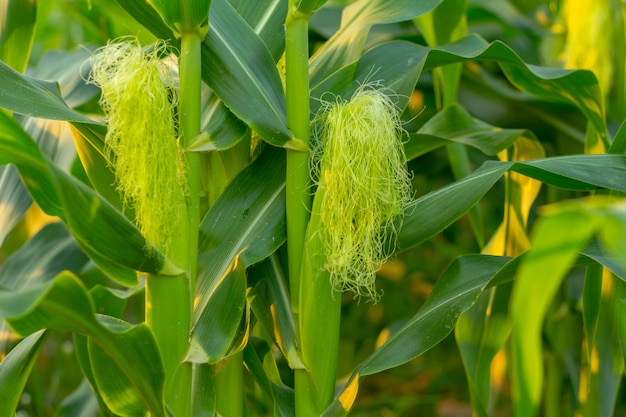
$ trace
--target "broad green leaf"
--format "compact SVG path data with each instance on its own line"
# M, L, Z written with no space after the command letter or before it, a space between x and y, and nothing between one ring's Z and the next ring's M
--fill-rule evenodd
M164 23L159 13L144 0L116 0L116 2L134 18L138 22L142 25L158 38L168 40L172 40L174 37L172 30Z
M281 80L273 58L263 41L226 0L216 0L212 7L210 17L210 28L202 47L203 67L203 79L224 102L234 114L249 125L265 140L273 145L302 150L307 150L306 146L290 132L286 125L286 104Z
M91 68L89 59L91 55L90 51L84 48L79 48L71 51L64 51L52 50L47 52L41 59L37 65L29 75L40 80L55 80L59 85L60 92L64 100L69 107L75 108L85 104L92 99L98 94L99 90L95 85L86 83Z
M311 85L316 85L330 75L345 65L357 60L362 51L370 28L375 24L382 24L393 23L412 19L435 8L442 0L426 0L422 1L404 0L360 0L351 4L344 9L340 29L311 57L310 68Z
M140 232L117 210L91 189L60 169L43 156L40 150L28 135L9 117L0 112L0 164L15 163L31 195L48 214L61 217L82 247L90 254L96 254L95 261L101 260L127 268L153 273L175 272L179 271L155 249L149 248ZM135 285L136 279L122 284Z
M259 0L252 2L245 0L229 0L229 2L238 13L245 19L248 24L254 31L264 42L271 53L275 61L278 61L282 55L285 47L284 26L287 14L287 2L282 0Z
M448 144L452 141L473 147L488 155L494 156L499 152L511 146L519 136L535 137L532 132L521 129L502 129L494 126L472 117L465 109L457 105L452 105L441 110L430 119L415 133L409 135L409 140L405 145L405 152L409 161Z
M0 313L17 333L24 335L46 328L69 331L91 338L90 343L95 343L106 353L107 361L92 365L99 367L107 366L108 361L112 361L110 372L118 369L123 375L118 376L118 382L125 378L129 381L125 386L126 395L131 395L135 398L140 398L146 409L155 415L163 415L163 394L164 374L159 352L154 337L148 327L144 324L131 327L124 323L96 315L93 304L86 289L76 276L68 272L63 272L53 281L19 291L0 290ZM116 413L126 416L135 416L134 411L126 411L125 404L118 404L116 398L117 389L99 381L98 371L94 370L95 380L107 405L114 408Z
M39 331L27 337L18 344L12 350L0 363L0 415L5 416L11 416L15 415L18 404L26 383L40 351L44 344L46 337L45 331Z
M51 280L61 272L66 270L78 273L87 263L88 259L75 241L69 234L66 228L60 223L51 223L42 229L19 249L6 259L0 268L0 286L14 290L25 288L43 283Z
M63 168L67 170L74 157L75 151L68 134L67 123L61 121L27 118L29 117L16 117L20 122L25 130L39 146L43 153ZM25 212L31 205L32 199L22 182L16 167L6 166L0 168L0 218L7 219L0 224L0 246L6 235L20 220Z
M232 284L225 282L232 272L235 279L240 279L242 270L264 259L276 250L286 239L284 212L284 181L285 159L284 152L269 146L253 163L239 174L226 189L211 208L201 223L199 244L198 271L192 326L193 343L208 352L211 346L213 336L202 329L212 325L209 321L217 321L226 329L236 329L242 319L241 315L232 314L203 320L205 310L216 308L211 304L223 304L223 300L215 296L220 286ZM231 333L229 337L233 338L237 335Z
M114 155L108 155L105 146L106 126L92 125L80 123L75 123L70 125L75 146L83 168L93 187L99 194L120 211L124 209L120 196L115 187L116 181L115 175L112 168L115 165L111 159ZM128 212L127 217L133 218L133 212Z
M24 72L28 63L33 42L37 11L37 0L2 0L0 3L0 60L20 73Z
M98 123L81 114L74 111L67 106L60 94L58 84L53 82L37 80L20 74L9 67L4 63L0 61L0 106L10 111L29 116L57 120L94 124Z
M459 315L470 307L496 274L507 265L511 258L482 255L467 255L458 258L453 262L439 279L427 301L415 315L400 329L394 333L375 351L357 367L336 399L324 413L324 417L347 415L357 394L359 379L405 363L436 345L452 331Z
M513 393L515 415L531 417L535 415L541 397L543 374L543 363L541 341L541 331L546 311L564 276L574 263L578 252L583 248L593 232L594 227L585 216L578 213L567 212L539 221L535 226L532 236L532 248L525 256L519 270L511 302L513 361Z
M397 246L399 250L405 250L435 235L450 225L470 208L508 171L513 171L555 186L572 190L589 191L600 188L622 191L626 191L626 187L619 179L626 175L626 157L615 155L578 155L542 159L520 162L500 162L488 161L468 177L425 195L412 202L405 212L398 238Z
M196 324L192 329L192 337L188 353L185 360L189 362L215 364L227 356L231 352L231 347L237 338L246 306L246 272L245 267L237 255L219 280L218 284L209 296L209 301L206 306L197 317ZM243 338L247 339L248 326L246 326Z
M163 386L164 372L160 364L160 356L152 333L148 326L144 324L134 326L109 316L98 316L99 322L116 335L108 344L115 343L120 351L127 353L128 359L134 360L133 369L128 369L128 363L121 364L111 358L110 346L102 346L102 342L92 337L88 339L88 346L91 365L98 389L102 396L103 400L111 411L122 416L136 417L145 416L151 404L153 413L163 407L155 401L161 401ZM136 376L130 373L141 367L143 382L149 384L149 388L136 386L138 382Z

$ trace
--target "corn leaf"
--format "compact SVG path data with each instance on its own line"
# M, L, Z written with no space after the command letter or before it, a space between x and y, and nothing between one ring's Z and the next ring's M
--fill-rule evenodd
M287 279L285 275L286 267L277 254L273 254L259 264L253 266L249 271L250 280L255 283L249 294L250 305L255 317L266 332L282 352L292 369L304 369L296 344L296 332L295 321L291 309Z
M32 196L47 214L61 217L82 247L89 252L98 255L94 260L115 264L122 267L154 273L171 271L176 272L176 268L154 249L148 248L142 235L124 216L92 190L60 169L43 156L38 147L13 119L0 112L0 164L12 163L16 165ZM121 282L127 285L136 285L136 277L130 282Z
M345 98L350 96L359 85L367 81L380 81L382 87L390 88L398 97L396 102L399 108L403 109L414 86L414 82L425 71L459 62L486 61L493 61L497 62L511 83L522 90L544 100L569 104L579 109L593 127L595 138L598 142L606 142L606 130L604 126L604 114L602 98L597 81L591 72L583 70L567 70L539 67L528 65L509 47L499 41L488 43L478 35L471 35L451 44L436 48L430 48L403 41L393 41L376 46L362 55L358 61L356 56L342 68L326 75L322 79L314 78L311 83L312 95L311 109L314 113L320 105L317 99L324 98L325 94L331 93ZM388 59L389 54L399 58L390 63Z
M227 105L231 111L250 126L266 141L276 146L284 146L302 150L306 149L302 143L292 135L286 125L286 106L282 83L271 54L262 40L225 0L215 0L211 10L209 32L203 43L202 51L203 61L203 79Z
M285 157L283 152L269 146L255 161L235 178L210 209L200 226L200 235L198 265L199 265L192 325L192 336L194 347L192 358L197 358L214 351L212 339L219 337L208 332L208 328L213 325L211 321L218 323L225 331L217 333L233 341L242 319L241 304L231 310L217 305L225 302L218 296L220 287L233 288L237 302L245 301L245 285L228 282L231 280L240 281L245 268L262 260L275 251L286 239L284 212L285 199L284 190ZM223 315L208 317L206 311L223 311ZM225 341L220 342L220 346L228 345ZM219 359L211 354L212 361Z
M45 331L38 331L25 338L0 362L0 415L5 416L11 416L15 415L18 404L26 383L40 351L47 339Z
M98 123L70 109L66 104L61 96L57 83L39 80L19 74L4 63L0 61L0 106L10 111L29 116L49 119L94 124Z
M229 2L254 31L264 42L276 62L280 59L284 51L285 45L284 30L284 26L287 14L287 2L280 0L259 0L252 2L245 0L229 0Z
M558 187L575 190L586 191L603 188L626 192L626 188L619 178L626 174L626 160L625 156L609 155L578 155L548 158L522 162L500 162L488 161L468 177L443 188L425 195L412 202L406 210L398 238L398 250L405 250L433 236L450 225L471 207L508 171L513 171Z
M106 353L106 358L99 357L104 353L100 350L93 361L95 380L105 402L115 412L123 416L136 416L137 404L141 402L143 409L148 410L155 415L164 415L163 404L163 395L164 373L155 339L148 327L144 324L131 327L116 320L100 318L96 315L92 301L86 289L77 277L67 271L57 275L55 280L19 291L0 290L0 315L4 317L18 334L27 335L43 328L69 331L91 338L90 343L94 343ZM108 376L102 378L113 378L122 385L115 387L109 385L109 381L102 381L99 372L105 372ZM106 372L101 367L110 367ZM120 393L122 387L124 392Z
M20 73L24 72L28 63L33 42L35 29L37 4L36 0L3 0L0 4L0 60Z
M372 25L398 22L412 19L435 8L442 0L427 0L423 1L403 0L360 0L351 4L344 9L340 28L311 58L310 67L311 85L316 85L336 71L345 65L357 60L362 52L367 36Z
M30 239L18 250L9 256L0 267L0 287L16 290L47 282L53 279L56 275L65 270L78 273L89 261L76 242L68 232L65 226L60 223L51 223L42 229Z
M491 125L473 117L463 108L457 105L453 105L441 110L430 119L415 133L409 134L409 140L405 145L405 152L409 161L453 142L461 143L475 148L487 155L495 156L499 152L511 146L519 136L523 135L533 138L533 133L527 130L519 129L503 129Z

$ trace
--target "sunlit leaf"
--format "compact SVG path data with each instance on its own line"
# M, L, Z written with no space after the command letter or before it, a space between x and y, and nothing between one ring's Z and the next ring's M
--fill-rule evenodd
M0 3L0 60L17 71L23 73L28 63L34 38L35 27L37 11L37 0L5 0Z
M144 238L132 223L98 194L73 177L63 171L44 157L37 146L15 121L0 112L0 164L12 163L16 165L29 191L41 208L49 214L61 217L82 247L90 253L96 253L95 261L102 260L127 268L154 273L162 272L166 274L168 269L175 274L178 270L155 249L148 247ZM132 285L136 284L136 278L129 282L121 283Z

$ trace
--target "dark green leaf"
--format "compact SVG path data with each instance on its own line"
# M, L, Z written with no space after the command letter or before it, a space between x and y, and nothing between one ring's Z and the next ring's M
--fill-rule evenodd
M286 239L284 212L285 208L284 181L285 159L284 152L269 146L254 162L237 176L217 200L201 223L198 264L199 264L193 319L193 342L207 350L212 342L212 335L201 330L211 324L201 318L206 314L205 310L213 304L223 304L223 300L215 296L220 286L225 285L224 279L228 279L230 272L234 272L234 278L240 278L241 270L264 259L276 250ZM242 316L228 315L217 320L225 328L231 329L238 328Z
M290 132L286 125L286 109L285 98L281 80L273 58L262 39L256 34L226 0L215 0L210 15L210 30L202 45L203 67L203 79L224 102L231 111L255 130L265 140L274 145L303 150L307 150L306 146Z
M90 254L96 254L94 261L104 260L123 267L147 272L168 274L167 270L175 273L179 270L154 249L149 248L140 232L117 210L91 189L50 162L17 123L0 112L0 164L15 163L32 196L47 214L61 217L82 247ZM134 285L137 279L133 279L131 283L124 280L123 284Z
M61 120L94 124L98 123L70 109L61 97L58 85L52 82L37 80L20 74L0 61L0 106L10 111L29 116L57 120Z
M46 339L44 331L39 331L27 337L18 344L0 363L0 415L9 417L14 415L26 383L40 351Z
M108 361L112 361L110 372L119 371L116 381L125 381L123 396L128 395L135 399L139 398L146 408L156 415L163 415L163 395L164 373L157 345L152 333L146 325L130 326L118 320L96 317L93 304L86 289L76 276L68 272L62 272L55 280L19 291L0 290L0 315L6 318L9 323L16 332L23 335L32 333L43 328L47 328L69 331L90 337L90 348L95 342L101 350L97 355L105 352L108 360L98 359L98 363L92 362L95 379L105 402L119 414L125 416L134 416L134 406L127 410L125 404L118 403L116 396L119 389L99 380L102 370L94 369L108 366Z

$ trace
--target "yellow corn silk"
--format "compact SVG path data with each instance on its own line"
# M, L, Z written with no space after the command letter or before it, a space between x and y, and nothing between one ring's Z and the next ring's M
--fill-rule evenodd
M148 52L144 51L135 39L114 43L110 43L96 52L91 59L92 69L89 81L101 87L102 93L100 102L106 116L108 127L105 144L113 159L118 188L126 206L134 209L137 223L149 243L160 250L166 251L179 224L185 207L184 172L177 141L177 128L175 122L176 90L169 68L158 58L167 46L161 42Z
M609 93L613 75L613 42L615 34L615 29L612 0L567 0L562 11L567 29L567 35L564 53L564 64L566 68L581 68L593 71L598 79L601 90L605 96Z
M375 288L375 277L377 272L390 255L385 246L394 233L393 220L402 214L410 199L411 186L402 141L402 129L397 110L390 98L372 85L364 85L358 89L348 103L341 100L324 104L317 118L317 141L314 174L325 191L321 205L320 230L326 256L325 269L329 272L333 287L340 291L352 290L359 297L364 295L375 301L380 297Z

